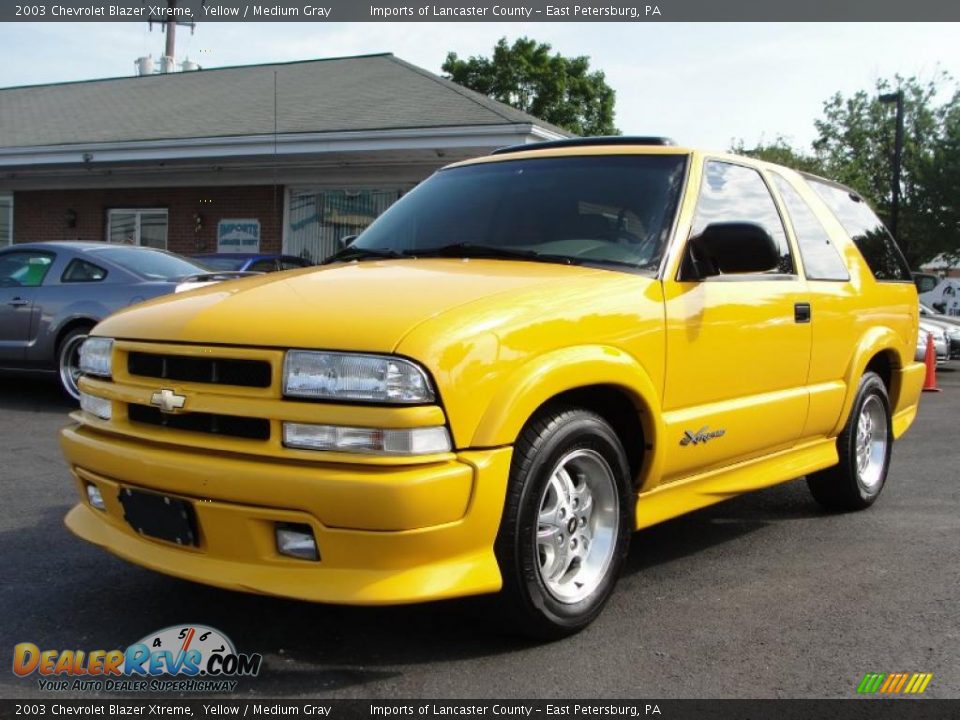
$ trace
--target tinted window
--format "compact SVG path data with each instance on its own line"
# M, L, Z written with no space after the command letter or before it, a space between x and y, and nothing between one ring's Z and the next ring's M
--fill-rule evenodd
M101 281L106 277L107 273L105 269L87 261L78 259L74 259L69 264L61 277L61 282L67 283L78 282L97 282Z
M577 262L624 265L656 270L677 204L686 161L683 155L618 155L511 160L456 167L439 171L388 209L348 248L388 250L411 255L445 251L456 256L454 245L478 246L520 253L538 253L552 259L567 259Z
M300 268L307 267L308 263L304 260L288 259L282 259L281 262L281 266L283 270L295 269Z
M914 280L915 284L920 294L928 292L936 288L939 283L939 278L935 276L930 275L914 274Z
M807 279L818 280L837 280L844 281L849 279L849 273L842 258L831 240L829 235L813 211L787 180L773 172L773 180L786 206L798 244Z
M0 256L0 286L15 287L36 287L41 285L54 260L55 255L45 252L29 251L8 252Z
M864 201L849 191L825 182L809 179L809 183L831 210L855 243L876 279L882 281L912 281L908 265L894 240L880 220Z
M794 266L782 220L767 187L760 174L754 169L719 161L708 161L705 166L703 180L692 230L693 237L699 234L711 223L749 222L757 224L764 228L777 244L781 258L779 268L770 272L790 274L794 272Z
M96 257L105 259L150 280L171 280L209 271L205 268L178 256L162 251L150 249L118 246L102 248L92 251Z

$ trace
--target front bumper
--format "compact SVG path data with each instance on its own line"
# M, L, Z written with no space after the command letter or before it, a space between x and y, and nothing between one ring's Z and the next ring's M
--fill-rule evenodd
M371 466L307 463L181 448L128 440L77 424L61 431L61 444L83 500L67 514L65 523L74 534L134 563L170 575L224 588L313 601L365 605L406 603L499 591L502 581L493 551L503 506L511 456L510 448L464 452L449 460L425 465ZM195 508L200 539L198 546L188 548L138 535L124 519L118 496L122 487L150 490L190 500ZM277 522L308 524L313 530L322 559L314 563L277 554L273 533ZM95 510L86 500L86 483L98 485L107 510Z

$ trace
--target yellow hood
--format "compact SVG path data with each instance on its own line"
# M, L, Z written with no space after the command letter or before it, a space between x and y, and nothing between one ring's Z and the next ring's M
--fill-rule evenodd
M96 328L96 334L126 339L255 346L316 348L390 353L410 330L426 321L459 306L496 295L528 290L534 286L597 275L604 271L553 264L470 259L412 259L342 264L233 281L178 295L166 296L131 308L107 318Z

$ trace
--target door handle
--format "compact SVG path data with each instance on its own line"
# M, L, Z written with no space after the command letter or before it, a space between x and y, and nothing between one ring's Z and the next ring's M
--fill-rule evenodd
M20 297L15 297L9 301L8 300L8 305L15 307L21 307L30 304L29 301Z
M811 323L811 308L810 303L802 302L804 303L795 303L794 310L795 323Z

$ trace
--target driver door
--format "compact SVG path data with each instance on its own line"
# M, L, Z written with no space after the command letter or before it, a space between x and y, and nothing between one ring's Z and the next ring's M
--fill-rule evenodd
M32 337L32 329L36 312L40 311L36 306L36 294L52 264L55 256L50 252L31 250L11 250L0 254L0 364L19 365L25 361L27 348Z
M689 238L695 237L712 223L751 223L759 225L774 239L780 253L780 267L764 272L710 276L696 281L680 280L678 272L664 279L667 361L663 409L669 447L662 481L670 482L792 447L802 433L808 409L807 377L812 349L807 283L797 275L796 265L780 214L762 175L752 167L716 160L705 160Z

